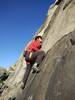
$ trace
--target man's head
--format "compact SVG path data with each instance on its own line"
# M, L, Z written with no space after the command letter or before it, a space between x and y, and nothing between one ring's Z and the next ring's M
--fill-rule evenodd
M38 41L42 42L42 36L37 36L36 35L35 40L40 40Z

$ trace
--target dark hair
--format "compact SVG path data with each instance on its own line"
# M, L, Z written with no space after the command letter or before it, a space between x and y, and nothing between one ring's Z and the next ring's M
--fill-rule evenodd
M36 41L39 37L40 38L42 39L42 36L36 36L35 39Z

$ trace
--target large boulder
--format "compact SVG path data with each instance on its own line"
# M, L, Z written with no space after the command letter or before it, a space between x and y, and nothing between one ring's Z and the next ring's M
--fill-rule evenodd
M40 66L41 70L41 72L37 74L33 74L32 71L29 77L28 81L24 90L19 94L18 92L17 99L18 100L75 100L75 31L74 31L70 33L65 36L56 43L48 52L45 58L41 64Z

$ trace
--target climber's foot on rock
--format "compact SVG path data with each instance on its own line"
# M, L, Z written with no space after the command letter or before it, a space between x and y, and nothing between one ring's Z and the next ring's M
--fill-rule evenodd
M40 68L39 67L35 67L33 68L32 69L32 73L39 73L40 72Z
M20 89L24 89L25 87L24 83L22 82L20 87L22 88Z

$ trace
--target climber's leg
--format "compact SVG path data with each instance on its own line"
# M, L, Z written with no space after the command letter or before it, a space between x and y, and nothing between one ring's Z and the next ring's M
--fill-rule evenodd
M22 84L21 88L24 89L29 75L31 70L31 64L27 64L26 70L24 74L23 80L23 84Z
M45 52L43 51L36 51L38 52L34 52L32 55L32 59L35 63L33 65L33 70L36 70L38 73L39 69L38 67L39 65L42 61L45 56Z

